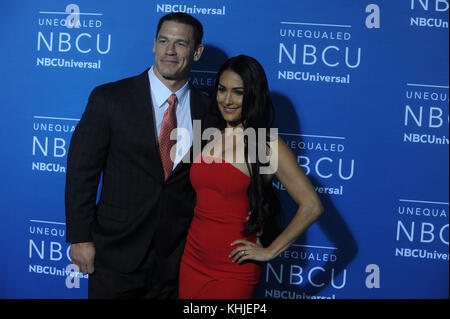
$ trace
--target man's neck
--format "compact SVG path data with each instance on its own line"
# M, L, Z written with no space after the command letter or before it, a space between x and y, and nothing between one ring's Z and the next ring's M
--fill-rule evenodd
M176 92L183 87L186 83L188 79L188 77L181 79L173 80L164 78L164 77L159 74L155 68L153 68L153 71L156 77L169 89L173 92Z

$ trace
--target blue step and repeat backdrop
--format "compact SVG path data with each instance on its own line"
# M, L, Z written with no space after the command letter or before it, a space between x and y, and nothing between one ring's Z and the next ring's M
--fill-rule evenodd
M290 248L266 266L257 298L296 299L323 298L449 298L449 75L449 0L314 0L240 1L236 0L158 1L100 1L76 0L72 3L59 0L21 1L0 0L1 118L0 255L0 298L87 298L87 275L68 282L69 246L65 241L64 190L67 151L72 133L83 111L91 90L98 85L141 73L153 63L152 45L158 19L167 13L181 11L193 14L204 24L206 52L192 70L191 82L207 91L212 87L217 69L227 58L240 54L247 54L259 60L266 70L277 113L276 126L319 194L325 207L324 215ZM274 184L282 200L285 223L293 216L296 208L282 184L275 180Z

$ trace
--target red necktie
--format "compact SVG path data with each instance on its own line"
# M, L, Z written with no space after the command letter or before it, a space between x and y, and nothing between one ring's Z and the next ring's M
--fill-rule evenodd
M176 112L177 97L174 93L168 98L169 108L165 111L160 133L159 140L159 146L163 168L166 181L173 168L173 161L170 155L171 148L176 144L176 140L171 140L170 135L173 129L176 129L177 125ZM173 156L173 159L175 159L175 152Z

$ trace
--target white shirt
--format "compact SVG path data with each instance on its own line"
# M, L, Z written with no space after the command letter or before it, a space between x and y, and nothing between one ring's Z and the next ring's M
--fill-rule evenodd
M165 112L169 106L167 99L174 93L177 95L178 103L176 108L177 128L178 137L176 147L176 155L173 168L179 163L189 150L193 142L193 134L192 121L190 107L190 91L188 82L180 89L177 92L173 92L162 83L156 76L152 67L148 72L151 90L151 95L156 124L158 141Z

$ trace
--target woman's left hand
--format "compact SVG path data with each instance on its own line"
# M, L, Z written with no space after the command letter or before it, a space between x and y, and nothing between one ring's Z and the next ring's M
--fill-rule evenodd
M230 244L234 246L241 244L241 245L237 247L230 253L229 258L233 258L233 262L241 264L243 262L247 260L252 260L264 262L271 260L275 257L272 253L268 248L264 248L259 242L255 243L243 239L239 239Z

